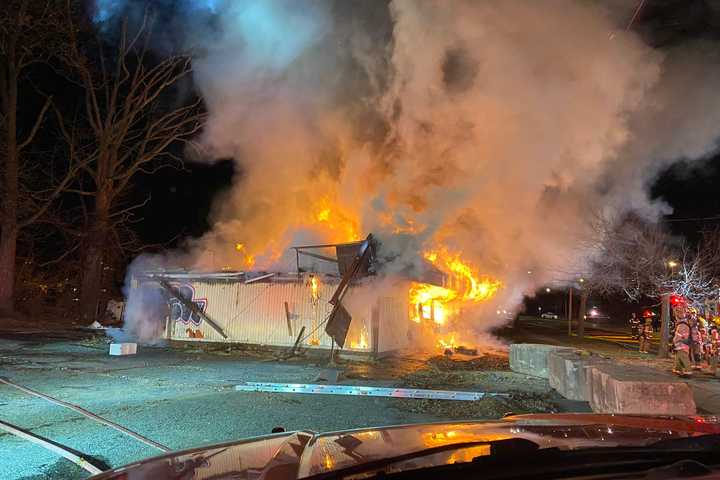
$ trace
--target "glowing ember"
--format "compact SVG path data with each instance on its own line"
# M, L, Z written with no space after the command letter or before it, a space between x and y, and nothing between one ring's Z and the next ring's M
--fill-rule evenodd
M451 283L451 288L443 287L429 284L413 283L409 289L410 318L414 321L420 323L426 319L440 325L444 325L450 317L457 313L464 302L477 303L485 301L492 297L501 286L500 282L489 277L480 275L466 263L460 259L460 254L450 254L445 248L427 252L423 255L427 260L442 270L452 274Z

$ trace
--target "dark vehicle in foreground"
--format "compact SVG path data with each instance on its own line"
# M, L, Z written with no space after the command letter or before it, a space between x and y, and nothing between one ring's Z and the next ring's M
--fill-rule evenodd
M720 420L715 417L663 417L581 414L536 414L505 417L498 421L408 425L317 434L312 432L285 432L257 438L178 452L145 460L97 475L93 479L137 480L186 479L259 479L278 480L302 478L379 478L402 479L472 478L495 479L518 478L652 478L656 479L694 477L716 478L720 475Z

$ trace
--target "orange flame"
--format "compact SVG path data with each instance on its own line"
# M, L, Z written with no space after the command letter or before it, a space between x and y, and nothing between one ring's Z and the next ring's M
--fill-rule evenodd
M474 269L461 259L459 253L451 254L444 247L436 250L425 252L424 257L435 266L451 274L451 288L421 283L413 283L409 289L410 317L413 321L420 323L425 320L430 320L439 325L444 325L450 317L458 313L463 302L480 303L491 298L501 286L501 282L486 276L482 276Z
M236 243L235 247L236 251L240 253L243 257L244 265L248 268L252 268L255 263L255 256L248 252L246 246L242 243Z
M319 298L319 281L317 277L313 275L310 280L311 284L311 297L313 301L317 301Z
M313 207L311 219L311 223L322 227L329 235L329 241L338 242L346 242L356 240L360 238L359 231L359 226L355 216L344 208L337 202L333 201L329 196L321 196Z
M438 339L438 347L444 350L445 349L453 349L457 346L454 335L452 335L448 341L444 341L442 338Z
M367 335L364 326L360 333L358 340L351 341L350 346L354 349L367 349L369 345Z

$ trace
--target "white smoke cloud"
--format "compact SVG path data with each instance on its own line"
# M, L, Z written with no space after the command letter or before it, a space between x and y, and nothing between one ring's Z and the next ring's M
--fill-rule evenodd
M505 283L498 300L504 306L517 305L523 296L545 282L565 280L569 270L582 268L584 254L577 240L588 234L587 212L636 210L652 216L668 207L648 200L646 186L660 170L679 157L702 158L715 150L720 123L720 97L713 94L720 72L711 46L688 45L660 53L626 27L635 2L504 0L500 2L394 0L388 3L262 1L212 3L215 22L187 35L203 48L194 63L196 83L208 106L211 118L203 139L211 153L236 159L240 173L233 189L218 201L211 232L193 244L194 266L203 268L246 267L235 246L240 241L258 255L259 266L287 267L282 253L291 242L323 240L338 233L311 224L317 198L324 196L359 220L359 233L375 232L397 259L388 269L401 270L418 259L417 252L441 241ZM495 322L493 313L479 311L471 318L483 326ZM388 226L416 227L413 235L393 236Z

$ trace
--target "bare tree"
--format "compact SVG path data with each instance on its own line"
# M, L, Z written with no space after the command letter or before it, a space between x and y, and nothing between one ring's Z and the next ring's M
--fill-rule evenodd
M598 223L596 244L589 274L589 280L592 288L600 293L624 293L630 300L638 300L643 296L658 298L666 294L673 294L685 297L691 304L700 305L709 299L717 297L717 286L720 279L720 231L706 232L695 247L682 240L674 238L657 225L633 216L628 216L617 222Z
M677 258L668 258L666 275L657 278L658 292L668 292L682 296L692 304L699 307L704 305L708 300L714 300L718 298L718 281L720 281L720 234L718 230L704 232L698 244L693 247L684 242L679 250Z
M658 225L649 223L631 214L617 221L604 219L598 215L595 219L593 255L589 276L589 284L595 291L606 294L622 292L630 299L636 301L644 296L661 300L662 307L661 322L661 340L658 356L667 357L667 346L670 333L670 315L669 300L672 295L680 295L697 308L703 308L707 301L718 298L718 282L720 278L720 231L706 232L696 246L672 237Z
M86 185L72 191L90 200L88 223L83 241L83 275L81 287L81 309L84 320L91 320L96 315L102 281L102 268L107 255L106 250L109 243L123 248L121 228L132 213L145 204L146 200L133 204L128 204L127 194L133 177L138 173L152 174L161 168L182 165L182 160L174 154L172 148L191 141L203 126L205 118L200 99L195 98L178 105L177 85L191 74L191 60L187 54L171 54L159 59L151 51L152 31L150 19L147 15L143 22L133 34L129 33L127 20L122 25L116 45L106 51L101 39L95 38L94 58L88 54L89 49L81 47L78 31L72 24L69 33L71 44L66 60L75 72L84 91L83 107L90 127L92 148L86 155L88 166L85 171L89 180Z
M70 183L78 170L77 166L69 166L65 174L51 176L43 189L33 190L23 183L22 173L29 169L28 152L44 122L52 104L52 97L46 97L44 103L37 111L31 112L26 107L22 108L20 82L29 69L35 65L48 62L63 41L61 33L62 17L65 11L61 2L50 0L5 0L0 17L0 125L2 132L0 139L0 152L4 158L2 173L2 204L0 224L0 310L12 311L14 307L14 294L18 235L21 230L41 218L56 199Z

